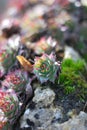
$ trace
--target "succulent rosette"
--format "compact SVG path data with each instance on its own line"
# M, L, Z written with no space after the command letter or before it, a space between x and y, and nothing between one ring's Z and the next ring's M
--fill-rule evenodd
M9 68L13 65L16 58L15 59L15 55L16 53L10 49L6 49L4 50L0 50L0 77L2 77L5 72L8 71Z
M15 118L15 116L17 113L19 109L19 105L17 96L16 95L13 90L10 89L9 91L0 90L0 111L1 109L3 113L2 114L4 113L4 116L6 120L11 120Z
M25 72L21 70L15 70L15 71L8 73L8 74L5 78L5 79L2 83L2 87L4 87L4 86L8 88L9 89L13 89L16 91L14 92L20 93L24 91L25 89L25 87L27 83L27 79L26 74L27 76L26 72Z
M36 43L36 46L34 46L34 50L36 54L41 54L48 50L49 49L49 45L46 43L45 39L41 39L40 41Z
M42 37L39 41L34 44L30 44L30 46L34 51L36 54L42 54L48 52L46 53L50 53L54 47L55 47L57 43L56 40L51 37L45 38L47 37Z
M54 82L56 78L57 77L59 72L60 72L60 62L56 62L55 60L56 58L54 54L53 56L52 52L50 55L44 54L40 57L36 57L35 60L34 69L33 67L34 70L33 71L34 73L40 81L41 83L45 82L49 80L49 81Z

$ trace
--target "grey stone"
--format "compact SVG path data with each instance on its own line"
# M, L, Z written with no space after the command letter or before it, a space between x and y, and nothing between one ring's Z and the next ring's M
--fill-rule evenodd
M58 130L62 129L63 130L87 130L87 126L85 126L85 122L87 119L87 113L84 113L82 110L79 115L62 124L61 123L58 127Z
M35 95L33 99L32 99L35 104L36 102L35 108L33 109L29 109L31 108L26 109L26 110L23 116L21 117L20 122L20 126L21 128L28 127L26 128L31 127L32 127L32 130L87 130L87 114L85 112L81 111L79 115L75 115L75 114L67 121L63 123L60 123L60 119L63 119L64 117L63 112L63 108L60 107L56 105L55 107L53 102L55 98L55 93L49 88L41 90L41 88L37 88L35 91ZM30 123L26 122L29 121Z
M64 58L65 59L70 58L76 61L82 58L80 56L78 53L78 52L75 51L72 47L66 46L65 45Z
M35 126L35 129L38 130L43 128L43 130L47 130L49 127L50 126L51 126L53 119L55 121L53 123L56 122L58 123L58 118L61 119L59 118L63 118L61 109L57 108L56 108L50 107L52 108L43 108L39 109L41 108L36 108L36 109L32 111L33 110L27 110L28 111L29 111L28 117L26 114L26 111L25 112L22 118L21 119L21 128L25 127L26 125L27 127L26 119L28 119L33 122L34 122ZM37 119L35 115L38 115L38 117Z
M53 107L49 109L45 108L40 109L38 108L34 110L33 111L28 109L27 111L26 109L26 111L21 119L21 128L26 127L28 127L28 124L26 123L26 119L28 119L32 121L33 123L34 121L35 126L34 130L87 130L87 124L86 126L87 118L87 114L81 111L79 115L77 116L75 116L67 121L61 124L58 121L58 120L54 122L51 121L54 119L56 113L57 111L57 115L59 112L60 117L63 118L62 115L62 113L60 109L56 108L53 108ZM37 112L39 116L39 119L36 119L34 115L36 114Z
M35 95L33 99L33 102L36 103L36 107L33 110L29 109L26 110L20 121L20 127L22 128L28 125L26 121L28 119L35 124L35 126L34 130L40 130L38 129L42 130L41 129L45 130L50 127L52 123L57 122L58 122L59 119L63 118L62 109L58 107L59 106L54 107L53 102L55 98L55 93L49 88L41 90L41 88L37 88L35 91Z
M55 93L49 88L41 90L41 88L37 88L35 91L35 95L33 99L33 103L34 101L37 105L38 103L39 108L41 106L42 107L43 106L47 106L51 104L55 98Z

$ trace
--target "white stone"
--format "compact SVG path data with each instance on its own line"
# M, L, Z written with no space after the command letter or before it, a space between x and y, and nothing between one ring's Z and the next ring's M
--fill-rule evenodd
M76 61L82 58L80 56L72 47L66 46L65 46L64 59L66 59L70 58Z

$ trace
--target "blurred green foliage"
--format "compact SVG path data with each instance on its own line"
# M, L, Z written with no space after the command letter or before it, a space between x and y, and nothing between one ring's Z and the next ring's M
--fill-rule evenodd
M87 92L87 85L86 78L85 78L87 75L86 65L84 61L84 60L73 61L72 59L65 59L64 61L63 59L62 66L62 71L59 77L59 84L63 87L64 93L65 95L70 94L74 94L76 98L80 98L80 100L84 100L86 98Z

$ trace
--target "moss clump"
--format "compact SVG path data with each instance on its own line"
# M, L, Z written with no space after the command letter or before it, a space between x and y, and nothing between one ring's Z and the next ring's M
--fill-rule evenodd
M59 82L60 84L63 88L64 94L74 94L75 97L81 99L81 100L85 100L87 95L87 85L86 78L85 78L87 74L86 65L84 61L83 60L75 61L71 60L73 59L65 59L64 61L63 59L62 66L62 71L59 77Z

